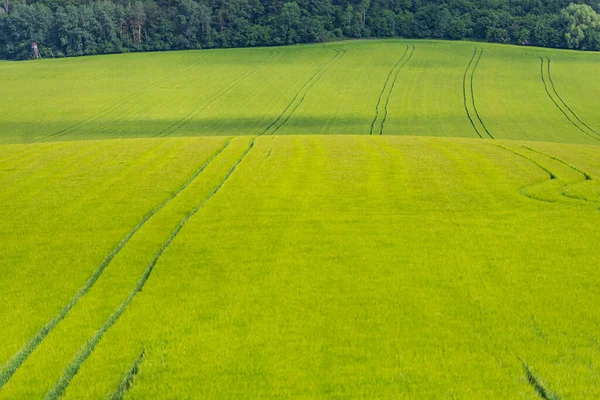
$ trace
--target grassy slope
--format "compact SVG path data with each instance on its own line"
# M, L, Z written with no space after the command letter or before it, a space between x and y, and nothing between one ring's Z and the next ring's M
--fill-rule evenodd
M384 135L400 134L404 135L466 137L477 137L469 122L464 110L462 85L464 72L473 53L473 45L469 43L459 43L448 46L441 42L415 42L415 51L411 58L399 73L394 89L389 98L388 115L383 131Z
M25 361L0 391L0 398L40 398L52 388L79 351L127 297L156 252L185 215L214 194L169 245L144 288L99 343L66 390L67 398L103 397L115 390L136 359L141 371L130 394L134 397L234 397L250 393L256 397L301 396L531 398L534 389L527 383L520 356L542 383L565 398L598 398L596 318L593 312L599 275L596 270L600 198L598 146L600 123L596 101L600 87L588 78L597 72L597 54L479 44L426 41L359 41L295 47L117 55L19 63L1 62L0 143L61 142L0 146L0 239L3 244L0 274L0 367L67 303L120 240L152 209L170 199L134 234L87 293ZM539 143L425 138L294 136L261 137L236 170L227 178L251 138L235 138L220 152L227 138L70 142L79 139L212 135L368 134L373 123L375 134L393 135L478 137L465 112L463 90L466 75L468 108L481 134L484 125L496 139L533 140ZM539 57L549 57L555 92L545 91ZM475 46L484 48L480 63L466 71ZM202 164L219 154L196 179L186 184ZM474 106L471 102L470 75L473 71Z
M219 191L191 218L160 259L146 285L106 334L66 390L67 398L102 397L114 391L135 359L145 350L131 393L131 398L254 397L337 397L420 398L450 396L461 398L533 398L534 390L527 382L519 357L528 363L536 377L563 398L597 398L600 394L595 365L600 361L597 343L598 266L600 257L595 250L600 220L599 154L595 146L538 143L496 142L467 139L337 136L261 137ZM30 146L0 146L2 183L11 182L11 193L3 192L3 220L14 221L4 232L2 241L11 251L3 253L0 282L13 291L3 293L0 329L2 365L39 325L56 313L107 252L155 203L162 201L224 143L222 138L59 143ZM27 360L0 393L0 398L39 397L48 391L81 346L130 292L142 271L174 226L220 182L247 145L249 138L236 138L176 199L158 213L128 243L91 290ZM39 160L17 178L14 173L30 159ZM32 270L46 275L42 285L31 277ZM18 227L30 215L31 226Z
M224 142L224 137L201 141L177 140L166 142L151 141L139 142L134 146L128 141L113 141L86 143L3 146L0 150L0 199L4 206L0 209L2 253L0 279L3 289L0 293L0 302L4 305L0 311L0 342L0 358L2 364L53 315L67 302L111 250L142 217L150 209L167 198L215 150Z
M594 56L593 58L582 54L572 52L566 53L558 52L551 55L553 63L553 74L557 89L563 99L589 127L600 133L600 114L596 107L598 94L600 90L600 82L596 79L585 79L585 77L596 76L600 73L600 67ZM582 79L573 79L573 77L582 77Z
M0 64L0 73L3 77L0 105L0 143L134 137L210 135L309 134L368 134L380 102L379 124L387 104L387 117L383 134L478 137L467 118L463 102L463 78L475 46L484 48L484 53L475 71L473 89L477 109L484 123L495 138L590 144L600 144L600 134L585 135L566 119L545 91L540 72L540 56L552 58L555 85L576 114L596 131L600 132L597 102L600 87L588 78L597 74L598 54L462 42L411 41L388 40L346 42L264 49L241 49L132 54ZM393 68L408 45L415 46L414 54L400 70Z
M480 112L486 125L494 137L501 139L513 139L542 140L573 143L600 143L577 130L556 107L545 91L540 72L540 56L552 56L550 51L535 51L525 48L518 49L495 46L485 52L477 72L476 100ZM585 75L572 76L569 80L556 79L564 85L571 85L570 81L585 80ZM561 53L562 57L568 58L572 53ZM579 97L585 101L587 97L583 94ZM596 55L588 55L588 59L593 59Z

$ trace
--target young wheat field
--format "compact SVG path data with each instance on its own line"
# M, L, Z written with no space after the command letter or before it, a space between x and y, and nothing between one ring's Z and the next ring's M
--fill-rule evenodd
M469 399L600 399L600 103L600 54L463 42L379 40L269 48L143 53L0 63L0 399L199 399L260 398Z

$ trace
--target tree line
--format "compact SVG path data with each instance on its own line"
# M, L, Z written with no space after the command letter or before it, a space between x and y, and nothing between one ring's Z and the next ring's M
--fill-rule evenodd
M141 1L119 0L0 0L0 59L25 59L30 57L32 43L37 42L41 57L57 57L140 51L263 46L322 42L345 38L396 37L411 38L470 39L494 42L600 51L600 4L584 0L576 4L566 0L268 0L147 0Z

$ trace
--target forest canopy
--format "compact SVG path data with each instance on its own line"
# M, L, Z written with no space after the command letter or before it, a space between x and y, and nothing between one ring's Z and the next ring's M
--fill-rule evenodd
M32 0L27 3L17 0L0 0L0 59L25 59L30 57L32 43L37 42L41 57L56 57L139 51L264 46L321 42L346 38L398 37L409 38L471 39L494 42L600 51L600 3L586 1L575 4L567 0L253 0L152 0L141 1Z

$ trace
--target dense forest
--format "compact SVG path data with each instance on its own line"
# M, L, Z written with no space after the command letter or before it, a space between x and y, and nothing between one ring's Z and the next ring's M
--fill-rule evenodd
M414 38L473 39L494 42L591 50L600 50L600 4L587 1L572 3L568 0L272 0L91 0L0 0L0 59L25 59L32 56L32 42L37 42L41 57L57 57L119 52L230 47L262 46L329 41L344 38L392 37Z

